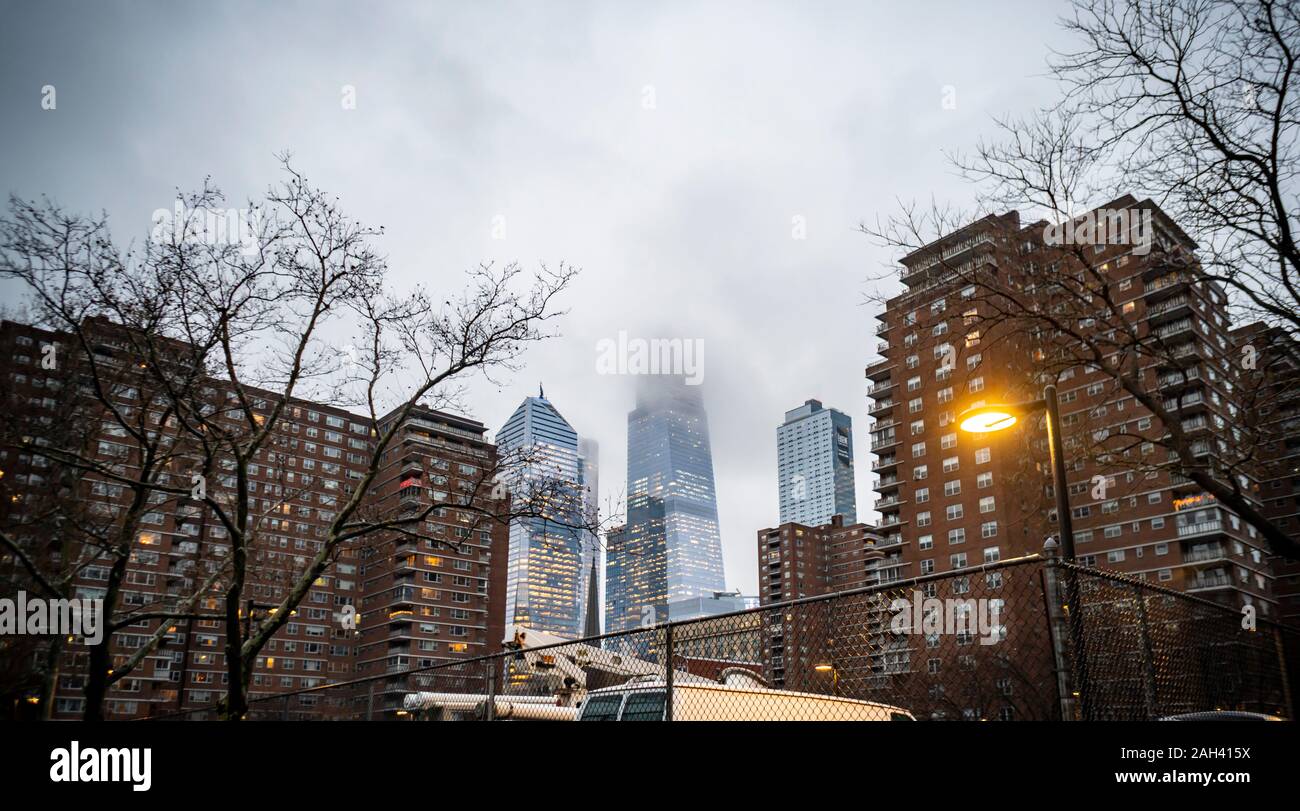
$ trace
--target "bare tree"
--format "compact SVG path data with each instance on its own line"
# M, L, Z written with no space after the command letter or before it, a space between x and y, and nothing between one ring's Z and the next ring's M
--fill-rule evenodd
M1015 216L988 216L974 221L951 209L914 207L861 229L882 244L910 252L925 250L937 237L965 232L987 242L986 250L974 260L956 262L937 254L932 271L936 292L961 297L965 340L958 340L948 361L960 383L977 372L986 357L995 357L1013 385L1012 396L1031 397L1047 382L1061 382L1080 372L1102 376L1097 395L1117 404L1066 417L1066 450L1071 470L1096 472L1113 498L1148 487L1147 478L1163 475L1194 482L1258 530L1275 553L1294 558L1300 551L1293 539L1263 513L1254 484L1266 464L1261 452L1275 438L1264 416L1293 396L1280 387L1259 385L1260 370L1239 362L1240 352L1226 337L1226 325L1189 317L1156 326L1148 316L1160 316L1159 311L1136 312L1122 266L1131 256L1104 261L1096 243L1053 239L1050 223L1040 221L1023 227ZM1165 240L1153 231L1149 254L1140 258L1150 287L1184 282L1200 288L1206 299L1226 308L1226 298L1216 280L1203 276L1190 238ZM1230 393L1207 416L1191 415L1205 400L1181 395L1173 386L1205 380ZM1115 200L1115 211L1150 212L1164 235L1182 232L1153 206L1129 198ZM1120 410L1125 402L1139 406L1155 420L1134 420ZM1044 157L1034 166L1042 178L1051 173L1053 158ZM1045 458L1044 439L1037 439L1033 458ZM1045 471L1026 468L1026 474L1044 483ZM1122 255L1126 249L1102 242L1099 247ZM1198 341L1198 351L1189 353L1186 338ZM1032 501L1044 493L1032 489L1024 495ZM1197 356L1205 362L1193 368L1188 362Z
M1297 173L1300 169L1300 73L1300 9L1294 3L1271 0L1076 0L1073 13L1062 25L1077 38L1077 48L1055 54L1049 67L1063 89L1061 102L1027 119L1001 119L997 138L981 143L972 154L954 154L954 163L971 178L984 183L985 203L1037 209L1034 213L1055 221L1072 219L1102 199L1111 199L1129 191L1149 195L1197 240L1202 270L1225 286L1241 309L1294 335L1300 331L1300 248L1297 244Z
M1202 267L1238 294L1242 304L1270 323L1284 324L1293 335L1300 326L1300 248L1297 244L1296 178L1300 165L1300 73L1300 7L1284 0L1081 0L1065 27L1081 39L1079 49L1058 55L1052 69L1068 90L1061 107L1086 118L1095 149L1114 170L1112 183L1124 183L1150 194L1199 241Z
M1208 297L1294 337L1300 334L1295 182L1299 161L1296 54L1300 39L1300 12L1294 4L1251 0L1078 0L1064 27L1078 36L1078 49L1056 54L1050 66L1063 91L1058 105L1025 118L1001 118L996 136L949 158L980 190L978 211L965 213L938 206L911 206L862 230L886 245L912 252L975 223L998 232L992 264L957 266L941 261L939 271L957 285L974 289L986 346L1002 341L1034 356L1031 383L1057 379L1077 368L1102 371L1116 396L1130 396L1161 423L1155 432L1116 428L1116 414L1091 413L1077 427L1070 452L1128 480L1159 469L1195 482L1258 530L1276 553L1295 558L1300 547L1259 508L1252 479L1269 469L1263 450L1278 439L1265 418L1296 395L1296 386L1261 386L1260 372L1206 336L1200 336L1232 393L1231 424L1203 426L1181 414L1188 402L1166 397L1158 367L1189 381L1178 343L1157 329L1145 330L1127 310L1115 278L1089 245L1053 243L1050 229L1075 228L1095 207L1115 199L1119 210L1137 204L1127 193L1150 195L1158 206L1157 223L1170 237L1155 244L1148 265L1160 274L1155 284L1193 274ZM1021 209L1041 220L1028 229L987 212Z
M104 695L109 687L127 676L161 638L161 632L126 661L114 661L111 653L115 632L140 620L142 605L124 605L121 601L126 570L142 539L152 537L143 520L169 500L162 488L178 458L176 409L170 402L159 403L154 373L123 355L122 331L102 319L104 313L129 306L136 323L155 324L165 317L159 305L169 297L171 279L161 276L146 280L152 290L113 291L114 279L137 281L124 272L123 258L113 249L105 221L71 216L49 202L40 205L12 199L11 216L0 223L0 274L25 283L40 325L53 332L39 348L48 400L41 416L26 415L43 430L10 437L15 450L42 466L55 466L58 478L11 496L16 504L31 499L39 511L59 520L38 525L46 532L22 531L22 523L33 515L25 511L0 539L50 598L67 599L73 581L92 565L102 575L105 634L87 655L85 718L102 718ZM198 370L182 361L169 363L173 387L186 391L199 381ZM168 617L183 617L193 605L193 597L168 606ZM21 532L35 549L24 549L15 531ZM54 567L42 574L37 562L48 561ZM83 507L78 501L88 498L97 502Z
M190 506L193 519L214 521L226 541L208 580L186 598L216 608L225 629L226 717L244 718L251 673L259 653L345 549L397 535L455 545L426 531L425 520L440 507L381 511L372 498L377 475L405 420L420 409L458 407L462 383L474 374L493 375L514 369L527 346L551 336L548 326L560 313L554 303L577 273L570 267L542 268L528 279L517 265L477 268L460 294L436 296L421 287L399 293L388 289L386 263L370 244L383 232L356 223L341 212L334 199L310 184L284 157L285 182L237 213L239 240L214 231L212 212L226 211L220 191L209 185L181 202L179 218L162 222L139 252L119 259L103 223L63 218L64 229L33 229L33 222L58 210L16 202L2 271L28 284L48 325L78 337L90 329L113 333L148 397L124 418L143 440L166 441L166 459L146 453L148 476L137 462L111 479L140 491L119 531L125 551L138 532L137 517L153 499L175 499ZM361 475L330 490L324 478L286 473L288 436L295 404L325 402L365 416L372 429L356 449ZM469 492L459 493L453 506L483 522L546 514L591 529L586 516L564 507L574 483L548 476L534 477L528 491L504 498L498 485L511 467L541 463L522 453L502 455L497 464L482 469ZM289 558L265 551L261 539L289 512L291 501L312 495L329 504L313 555ZM250 617L249 587L274 581L277 604ZM94 250L57 262L32 258L68 255L60 235L71 230ZM108 464L70 452L68 460L98 474ZM111 393L92 390L96 405L113 409ZM189 604L161 612L160 619L192 614ZM82 351L92 355L96 344L87 336ZM259 474L265 499L252 495Z

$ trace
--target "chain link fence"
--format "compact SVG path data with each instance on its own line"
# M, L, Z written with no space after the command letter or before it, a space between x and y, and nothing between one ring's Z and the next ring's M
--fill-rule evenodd
M549 645L524 629L498 654L411 670L400 670L286 694L251 697L248 718L255 720L1061 720L1150 719L1191 712L1237 710L1289 718L1299 633L1261 619L1250 629L1234 609L1141 581L1036 555L758 608ZM219 718L216 706L167 715L163 719Z

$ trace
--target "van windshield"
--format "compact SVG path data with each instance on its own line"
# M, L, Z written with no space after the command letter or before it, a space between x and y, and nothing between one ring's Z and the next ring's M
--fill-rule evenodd
M608 694L589 697L579 717L579 721L612 721L617 720L622 698L622 694Z
M629 694L621 717L622 721L660 721L664 719L664 711L666 694L663 690L654 692L641 692Z

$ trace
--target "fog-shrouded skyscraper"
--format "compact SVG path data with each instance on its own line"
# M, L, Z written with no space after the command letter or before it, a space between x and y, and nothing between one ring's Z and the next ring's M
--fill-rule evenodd
M825 408L819 400L809 399L801 406L786 412L784 423L777 428L780 523L794 522L808 526L820 526L829 523L833 515L843 515L847 524L856 524L856 505L853 460L852 422L849 416L833 408Z
M506 621L541 631L573 638L581 637L586 571L583 560L589 534L583 527L584 498L582 490L582 472L577 433L544 396L544 390L538 396L526 398L496 435L506 470L503 480L516 499L523 500L540 485L550 490L558 485L559 495L541 516L515 519L511 524L506 595Z
M708 423L699 386L688 385L682 377L647 375L640 380L635 408L628 415L627 525L609 534L607 572L606 633L669 619L669 603L695 597L710 596L725 589Z

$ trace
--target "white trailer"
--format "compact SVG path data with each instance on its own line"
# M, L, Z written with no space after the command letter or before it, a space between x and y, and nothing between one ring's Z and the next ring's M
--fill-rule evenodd
M771 689L746 672L732 672L725 675L722 683L696 679L679 682L675 680L672 688L674 721L915 721L914 716L905 709L885 704L835 696ZM591 691L580 708L577 721L666 720L668 687L663 679L651 678Z

